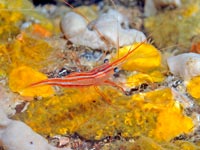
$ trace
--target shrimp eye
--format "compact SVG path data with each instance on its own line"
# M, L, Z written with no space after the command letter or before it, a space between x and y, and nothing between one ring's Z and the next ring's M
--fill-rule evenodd
M118 73L119 72L119 68L117 67L115 67L114 70L115 73Z
M109 61L109 59L104 59L104 63L108 63Z
M69 74L70 74L71 71L66 69L67 68L62 68L59 72L58 74L60 78L61 77L68 75Z

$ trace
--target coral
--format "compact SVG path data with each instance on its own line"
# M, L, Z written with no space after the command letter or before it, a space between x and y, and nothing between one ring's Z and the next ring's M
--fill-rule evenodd
M153 83L153 81L151 77L152 76L150 76L147 74L140 73L132 75L127 78L126 85L129 87L136 87L142 84L143 83Z
M4 74L8 74L10 71L12 69L22 65L26 65L35 68L33 69L38 69L38 70L43 68L52 62L50 61L52 60L48 59L48 58L53 50L53 49L46 41L32 37L30 35L23 33L21 33L16 39L11 42L2 44L0 44L0 64L2 67L0 68L0 72L2 72Z
M118 12L114 10L109 10L108 12L103 14L97 19L93 21L88 24L84 18L80 15L76 13L72 12L66 14L61 21L61 28L66 38L67 38L73 43L78 45L82 45L90 47L93 49L103 49L105 50L110 49L114 47L117 47L119 40L119 46L122 46L130 44L134 42L138 42L143 41L146 39L145 35L141 32L133 29L129 29L128 26L128 22L127 18L122 15ZM121 24L124 24L125 28L122 27ZM104 39L101 38L103 37Z
M151 77L154 83L155 82L160 82L164 81L165 77L163 73L159 70L156 70L149 73L149 74Z
M33 127L34 130L41 131L40 133L45 134L63 134L67 132L72 133L77 130L80 126L89 119L90 119L91 115L95 114L96 109L101 109L96 106L96 103L100 104L103 103L97 99L99 99L99 95L95 92L93 88L89 89L84 89L80 90L74 89L65 89L64 93L66 93L61 96L55 96L51 98L46 99L45 101L43 100L36 102L30 104L30 107L27 112L27 117L24 113L24 118L26 121L26 123ZM44 128L40 124L41 121L47 122L45 124L46 127ZM34 113L34 112L37 114L40 110L41 114L40 117L36 117ZM26 120L27 118L28 116L32 116L34 118L31 120ZM37 111L31 111L33 107ZM53 126L49 125L52 124ZM43 105L43 107L40 106Z
M0 44L0 66L1 66L0 70L1 74L0 72L1 75L0 76L5 75L6 75L8 69L8 65L9 66L11 62L8 50L7 49L7 45L5 44Z
M128 76L127 80L126 81L126 85L129 87L136 87L142 84L142 83L146 83L148 84L156 82L161 82L165 79L164 78L163 74L159 71L155 71L151 72L149 74L139 73Z
M171 91L168 89L162 89L164 90L160 90L146 93L144 99L145 100L149 102L150 103L145 104L142 109L150 110L152 111L156 111L157 113L156 120L156 127L152 130L148 134L159 141L168 141L173 138L173 137L182 133L187 133L191 132L194 125L192 119L183 115L181 112L182 112L182 110L179 103L175 102L172 98ZM184 121L184 125L179 123ZM177 125L174 125L176 121Z
M182 114L181 113L180 105L179 104L177 108L176 104L174 107L169 108L164 111L161 111L158 115L156 126L156 128L152 131L153 137L154 135L157 140L161 140L168 141L177 135L184 133L186 134L192 131L192 129L194 126L194 125L191 118L186 117ZM166 127L167 124L167 129Z
M51 53L53 49L46 41L32 37L30 35L23 33L21 33L17 38L7 45L7 52L9 55L11 63L12 61L11 66L14 68L21 65L26 65L32 67L36 69L40 69L50 63L50 60L48 60L48 57Z
M152 45L150 44L144 43L139 47L135 49L135 52L134 52L129 56L128 57L122 65L122 69L130 71L134 71L149 72L153 70L158 69L160 66L161 68L161 55L159 51ZM113 58L114 60L118 58L122 57L126 54L131 50L138 46L139 43L128 46L126 46L124 47L119 49L119 52L117 52L116 56Z
M47 42L38 38L34 38L32 34L30 35L21 32L21 35L20 33L20 29L22 25L22 24L27 18L26 13L31 12L34 8L31 2L27 0L20 0L10 3L8 1L2 0L0 3L0 34L1 38L0 51L0 57L1 55L0 62L1 67L0 71L3 75L8 74L9 70L10 72L10 67L15 67L18 65L26 64L27 65L40 69L49 63L47 62L43 64L42 65L42 61L46 60L47 57L50 53L52 49L48 44ZM49 26L47 21L43 21L43 25L44 23L46 28L44 30ZM42 34L45 36L49 35L48 31L48 35L47 32ZM34 29L35 29L36 29L36 25L33 25ZM42 28L40 24L40 32L41 34L41 28ZM16 36L18 36L14 39L12 38ZM38 12L38 16L42 16L39 14ZM37 34L38 32L38 27L37 29ZM54 27L51 24L52 28ZM44 18L40 19L44 20ZM26 11L23 10L26 9ZM36 32L35 30L33 31Z
M10 89L14 92L16 92L20 93L20 95L24 96L28 96L32 97L37 96L47 97L53 95L54 93L54 92L51 86L45 85L44 86L28 87L31 83L37 82L42 80L47 79L47 76L29 67L25 66L18 66L11 71L9 75L9 85Z
M59 96L54 96L54 97L37 101L31 103L27 112L17 117L22 119L36 131L44 135L72 133L77 132L88 139L98 139L110 135L114 135L120 132L123 137L131 137L145 135L163 141L169 140L182 133L187 133L191 131L191 126L193 126L192 120L186 116L183 115L180 107L177 107L177 105L172 97L170 89L166 89L143 93L136 94L130 97L125 96L113 89L106 87L102 87L105 95L112 100L111 106L103 101L101 96L98 95L93 88L80 90L76 89L67 89ZM175 125L170 131L168 128L170 123L176 122L178 120L185 121L186 125L181 127ZM165 130L167 134L163 134L161 138L156 134L161 132L156 121L161 122L165 122L165 118L169 122L162 125L162 131ZM169 114L171 117L168 119L166 118Z
M199 92L200 88L199 90L200 87L198 86L200 82L200 76L196 76L198 77L193 77L189 82L188 80L187 88L187 92L193 97L199 99L200 97L200 93Z
M12 38L17 35L20 31L20 26L22 23L23 18L24 20L24 15L19 11L15 10L17 11L13 11L9 9L8 8L8 7L0 2L0 33L1 41L6 41L10 38Z

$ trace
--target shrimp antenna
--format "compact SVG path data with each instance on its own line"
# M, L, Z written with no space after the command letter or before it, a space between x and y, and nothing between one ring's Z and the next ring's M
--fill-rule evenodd
M116 49L117 47L118 59L119 57L119 27L118 29L119 18L117 16L117 25L116 23L117 29L117 46ZM113 5L116 11L117 10L118 10L117 6L114 1L115 0L111 0L111 2Z

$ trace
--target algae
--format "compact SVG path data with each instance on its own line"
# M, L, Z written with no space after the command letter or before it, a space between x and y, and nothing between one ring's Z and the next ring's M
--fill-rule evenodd
M166 48L170 49L174 47L176 47L181 51L179 52L184 52L188 51L191 45L191 39L196 36L200 34L199 28L200 26L199 21L200 17L199 12L199 2L192 0L193 1L188 1L184 3L183 2L183 6L177 9L168 11L164 11L164 12L154 16L146 18L144 24L146 30L151 36L157 47L162 48Z

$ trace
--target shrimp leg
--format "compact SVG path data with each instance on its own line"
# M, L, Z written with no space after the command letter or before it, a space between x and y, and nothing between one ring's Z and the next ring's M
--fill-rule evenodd
M126 93L126 92L122 87L115 83L109 80L107 80L103 82L105 83L112 86L119 88L125 95Z
M106 103L111 104L111 100L108 98L107 97L99 88L100 87L94 86L94 88L99 95L102 96L103 99L105 99Z

